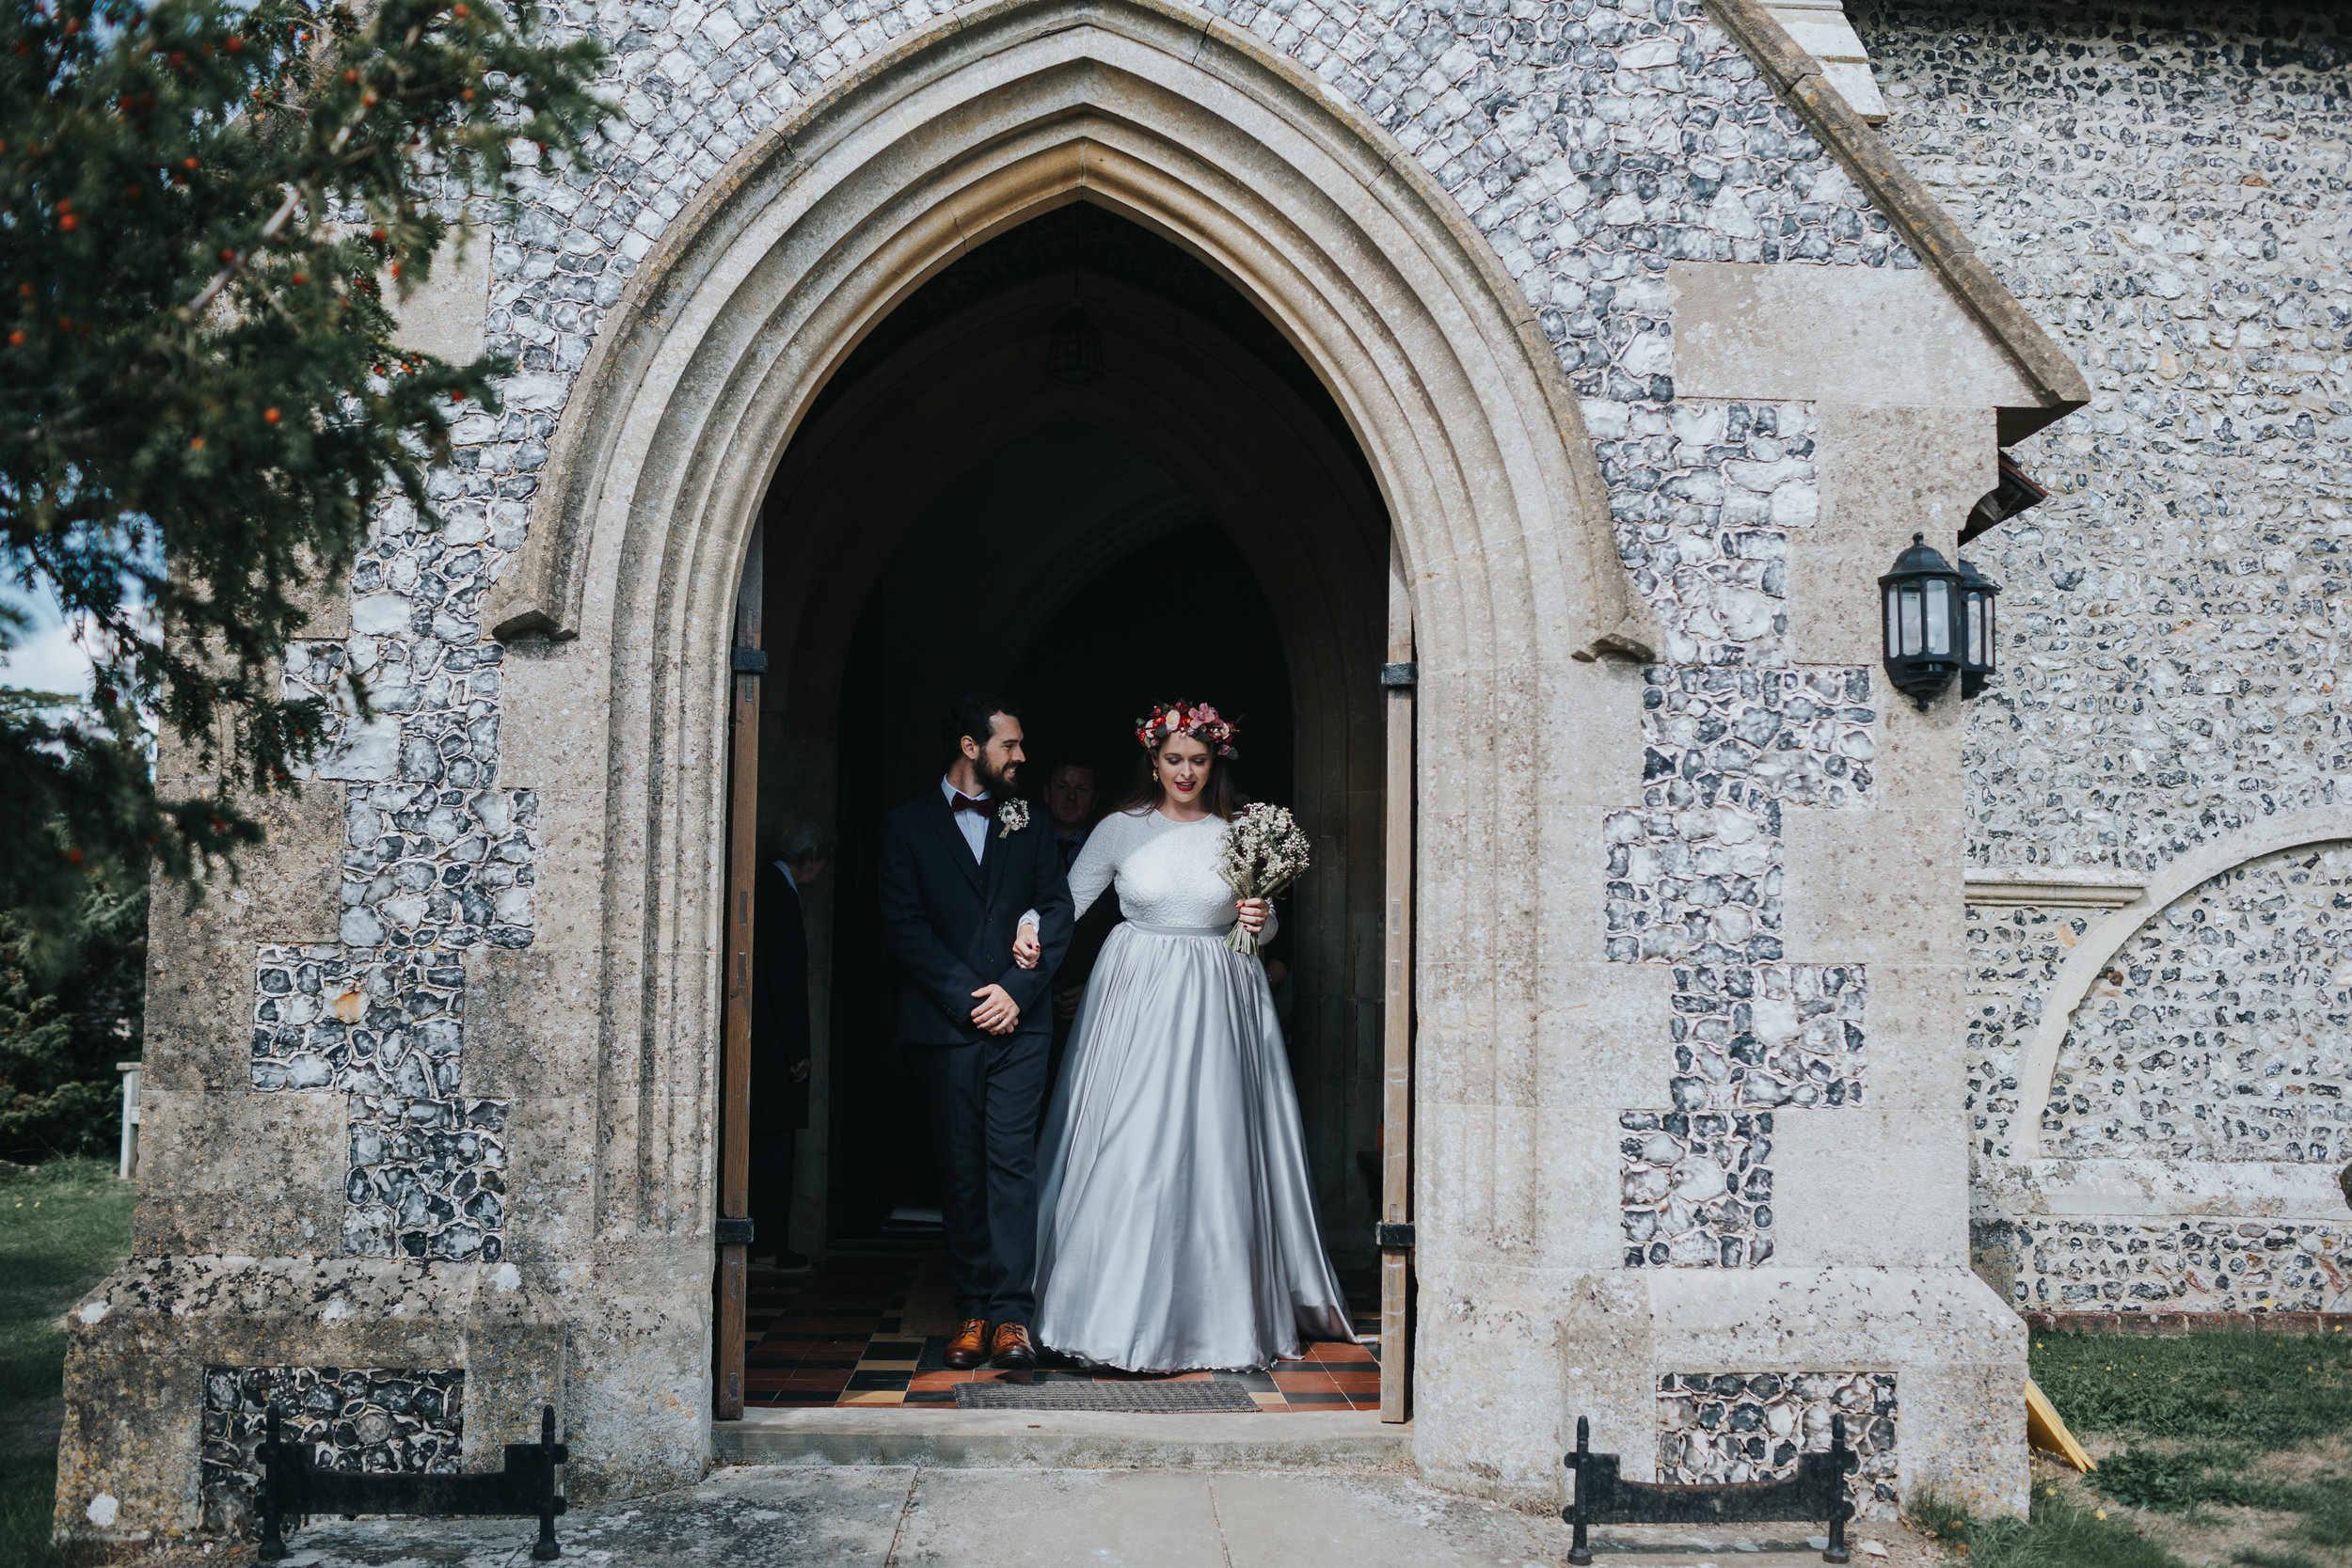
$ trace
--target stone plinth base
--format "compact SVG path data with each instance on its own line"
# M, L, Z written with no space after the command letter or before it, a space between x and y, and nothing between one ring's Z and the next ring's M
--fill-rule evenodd
M1577 1418L1588 1418L1595 1450L1618 1453L1627 1479L1691 1483L1754 1481L1793 1472L1797 1453L1828 1447L1831 1416L1842 1415L1862 1465L1854 1495L1865 1519L1892 1519L1901 1498L1928 1486L1980 1513L2022 1513L2029 1496L2025 1433L2026 1324L1966 1269L1765 1269L1626 1270L1568 1280L1551 1291L1540 1275L1475 1270L1424 1283L1415 1378L1418 1463L1431 1482L1527 1506L1564 1501L1562 1453L1574 1445ZM1557 1397L1536 1397L1536 1381L1547 1379Z
M1849 1442L1863 1457L1854 1495L1864 1518L1892 1518L1902 1496L1929 1487L1979 1513L2022 1513L2030 1492L2025 1435L2026 1327L1988 1287L1966 1270L1782 1269L1666 1271L1590 1280L1577 1291L1564 1341L1564 1435L1572 1442L1576 1416L1593 1418L1596 1443L1624 1453L1629 1479L1682 1481L1745 1481L1781 1472L1799 1449L1825 1448L1831 1414L1844 1414Z
M277 1403L295 1434L379 1468L498 1468L503 1443L535 1440L541 1405L554 1403L563 1421L569 1329L556 1305L526 1288L515 1264L462 1265L370 1259L211 1257L133 1259L72 1311L65 1373L67 1418L60 1452L56 1528L74 1536L149 1540L238 1528L247 1511L265 1408Z

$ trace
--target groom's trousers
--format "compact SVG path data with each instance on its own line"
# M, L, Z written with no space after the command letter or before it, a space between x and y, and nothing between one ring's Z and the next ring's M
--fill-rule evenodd
M1034 1281L1038 1218L1036 1138L1046 1079L1051 1033L1041 1028L968 1045L909 1045L901 1047L926 1095L942 1192L944 1230L950 1283L959 1318L1030 1323L1035 1317Z

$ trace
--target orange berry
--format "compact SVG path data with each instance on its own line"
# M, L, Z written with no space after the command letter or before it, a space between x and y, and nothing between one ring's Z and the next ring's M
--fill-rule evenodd
M263 416L265 422L273 424L279 422L280 419L280 411L275 407L266 408Z
M193 438L190 443L191 450L200 451L204 445L204 439L200 436Z
M62 232L72 232L77 226L78 219L70 214L60 219L59 228Z

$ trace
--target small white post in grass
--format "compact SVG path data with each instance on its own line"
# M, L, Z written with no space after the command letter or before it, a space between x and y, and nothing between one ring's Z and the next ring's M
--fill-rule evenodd
M141 1061L118 1062L117 1069L123 1074L123 1090L120 1134L119 1175L123 1180L135 1180L138 1158L138 1129L141 1121L140 1098Z

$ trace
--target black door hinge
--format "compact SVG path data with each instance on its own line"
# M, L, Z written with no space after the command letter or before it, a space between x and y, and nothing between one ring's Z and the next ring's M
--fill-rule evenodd
M764 651L756 648L738 647L732 650L732 672L738 673L763 674L767 673L770 659Z
M1381 666L1381 685L1385 688L1409 688L1417 685L1417 663L1413 662L1385 663Z
M1381 1250L1403 1250L1414 1248L1414 1226L1409 1223L1395 1223L1382 1222L1375 1225L1375 1247Z
M739 1245L748 1246L754 1243L755 1236L754 1221L747 1217L717 1217L714 1222L714 1243L720 1246Z

